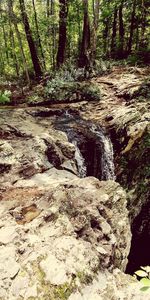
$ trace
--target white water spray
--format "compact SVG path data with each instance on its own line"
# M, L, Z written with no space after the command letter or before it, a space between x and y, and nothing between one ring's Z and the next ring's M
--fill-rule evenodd
M102 130L98 130L96 126L94 125L92 125L91 130L98 138L103 147L101 157L101 164L102 176L101 180L115 180L114 162L114 158L113 147L111 141L108 136L104 135L104 134Z
M75 148L75 158L77 165L79 176L82 178L86 177L87 169L86 171L85 161L80 151L80 150L77 145L77 141L75 140L71 142L74 144Z

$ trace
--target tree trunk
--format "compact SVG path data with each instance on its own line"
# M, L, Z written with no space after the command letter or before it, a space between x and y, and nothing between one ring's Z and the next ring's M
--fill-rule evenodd
M103 50L104 48L103 52L104 50L104 55L107 56L108 52L108 39L109 25L109 21L107 17L103 22L104 24L103 39Z
M117 27L117 16L118 12L117 8L115 8L114 13L113 25L112 34L111 49L111 56L114 58L116 54L116 43Z
M42 76L42 72L39 60L38 58L36 46L32 36L31 28L30 27L27 14L26 12L24 0L19 0L20 4L20 8L23 22L25 30L26 36L30 51L32 61L36 78L38 78Z
M28 70L26 59L24 51L21 37L18 27L16 18L13 11L13 4L12 0L8 0L8 5L9 17L12 22L14 25L14 26L16 33L18 41L21 54L23 63L23 68L25 71L26 76L28 84L30 85L30 80Z
M0 46L0 75L3 75L5 71L5 66L4 61L5 61L3 57L3 48L2 50Z
M67 34L67 24L68 6L68 0L59 0L60 5L59 20L59 40L58 44L57 61L57 66L58 68L64 63L65 57L66 44Z
M42 62L45 70L46 70L45 60L42 46L41 39L39 31L39 29L37 15L35 4L35 0L32 0L33 9L34 13L34 17L35 21L36 32L38 44L39 50L40 48L40 53L42 58Z
M128 44L128 56L131 52L132 48L133 37L134 29L135 18L136 6L136 0L133 0L133 5L131 17L130 32L130 34Z
M52 59L53 71L55 68L55 61L56 45L56 31L54 22L53 20L52 29ZM51 0L51 11L50 9L51 16L54 16L55 14L55 4L54 0Z
M5 52L7 64L9 64L9 55L8 50L7 39L8 41L6 34L4 23L2 21L2 27L3 37L5 45ZM0 16L2 20L2 12L0 8Z
M89 50L90 52L90 24L89 20L88 5L88 0L83 0L84 8L84 17L83 30L81 46L79 58L79 67L84 68L84 67L88 67L90 63Z
M19 77L19 67L17 59L17 56L15 51L16 47L15 42L14 33L12 27L11 21L9 17L9 22L10 34L10 38L12 51L14 63L16 71L17 76Z
M123 8L123 1L122 1L120 6L119 7L119 47L118 52L118 56L121 60L124 56L124 29L123 16L122 12Z
M50 14L50 0L47 0L46 4L47 10L47 18L49 18Z
M82 29L81 28L80 15L80 11L79 7L77 7L77 11L78 21L78 50L81 42L81 33Z
M93 17L94 15L93 27L91 33L91 60L93 66L96 56L97 40L97 34L99 18L100 1L101 0L93 0Z
M148 45L147 40L148 36L147 34L147 38L145 33L146 31L146 23L147 11L145 7L144 6L143 4L142 6L142 13L141 28L141 34L140 41L140 45L139 45L141 50L145 48L147 48L147 43Z

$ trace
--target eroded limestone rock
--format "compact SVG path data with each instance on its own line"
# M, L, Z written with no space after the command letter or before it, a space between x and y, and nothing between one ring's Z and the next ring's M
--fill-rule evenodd
M76 166L74 162L74 157L75 149L74 145L69 143L65 134L61 132L54 130L49 122L38 124L35 118L30 115L22 109L9 111L10 118L8 118L8 111L4 111L0 111L1 116L0 123L0 171L2 175L0 179L1 186L11 186L15 184L20 187L20 180L31 180L30 186L39 185L43 185L43 182L51 181L51 170L49 175L49 170L53 169L52 173L57 177L57 169L55 173L55 168L65 169L65 164L70 164L70 167L67 168L66 173L62 175L62 178L69 177L70 174L71 179L76 177L71 177L70 172L76 174L77 172ZM27 182L23 185L25 186Z
M125 266L130 244L130 235L128 217L128 213L126 209L126 195L122 188L116 183L112 181L105 182L101 182L97 179L88 177L90 178L77 179L58 185L41 189L35 188L30 190L30 197L26 198L18 203L18 207L14 206L13 195L22 192L26 193L26 188L11 187L11 200L6 192L2 193L1 206L6 208L1 210L3 226L0 230L6 231L7 235L5 237L7 244L0 246L4 254L1 256L3 261L6 253L7 264L1 264L1 274L6 274L9 281L9 289L4 281L0 283L3 288L3 300L12 299L19 299L20 296L26 299L34 298L38 300L43 299L51 295L51 299L68 299L70 295L93 280L98 272L104 272L105 268L111 270L118 265L123 270ZM19 223L23 225L18 225L16 221L16 215L18 211L26 211L33 207L36 202L36 209L40 209L41 213L27 223ZM11 225L10 239L8 239L9 232L7 227L8 221ZM14 232L18 235L14 239Z

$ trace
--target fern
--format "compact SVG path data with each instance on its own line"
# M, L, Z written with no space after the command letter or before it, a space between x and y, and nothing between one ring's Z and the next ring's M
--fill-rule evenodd
M11 92L7 90L3 91L0 91L0 104L5 104L10 102L10 100Z

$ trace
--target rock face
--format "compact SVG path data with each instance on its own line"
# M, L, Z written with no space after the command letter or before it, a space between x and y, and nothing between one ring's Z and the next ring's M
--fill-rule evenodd
M1 280L5 278L4 282L0 282L2 299L20 299L21 296L25 299L46 299L50 294L52 299L68 299L66 295L71 293L90 281L101 271L107 269L111 271L114 267L118 267L124 271L129 250L131 237L129 228L128 213L126 207L126 196L120 185L112 181L105 182L101 182L97 179L91 177L82 179L74 179L68 183L62 184L56 187L46 188L27 188L15 187L7 189L1 195L0 209L1 213L0 235L1 267ZM23 212L27 214L32 213L32 218L27 218L21 222L21 217L19 218ZM33 216L33 203L34 205L34 213L37 209L41 212ZM59 296L59 292L65 295ZM17 195L18 199L14 196Z
M74 145L69 143L66 136L63 132L57 132L49 125L49 129L47 129L48 125L42 126L38 125L35 119L26 112L21 109L17 111L1 111L0 128L0 170L2 175L0 179L1 185L7 187L13 185L19 186L24 184L27 186L39 185L39 181L43 182L44 186L48 184L48 178L57 183L57 168L63 169L59 174L63 181L67 179L69 180L76 177L77 171L75 164L73 160L75 151ZM68 171L70 167L72 173L66 172L64 166L67 161ZM8 120L8 113L10 114L10 118ZM29 179L30 183L26 180Z
M132 274L136 270L142 265L149 265L150 263L149 253L147 253L147 246L150 242L149 206L150 206L149 172L150 158L149 154L150 150L150 124L149 101L149 66L146 70L130 68L122 70L122 68L118 68L111 73L104 77L97 78L96 80L99 84L102 92L103 99L100 106L91 103L87 105L82 112L82 117L103 124L110 134L114 149L115 167L116 180L128 191L128 207L133 237L131 251L129 258L131 265L127 267L128 272ZM139 252L139 245L142 250Z
M95 82L99 83L102 92L103 100L99 106L95 104L88 104L81 113L84 118L100 123L109 131L114 150L116 179L121 185L129 190L129 207L131 223L140 212L142 205L149 200L149 163L150 165L149 154L150 128L149 97L149 82L147 74L149 74L149 67L145 70L129 68L122 70L119 67L118 69L104 77L97 78ZM142 93L144 86L146 86L146 91Z
M48 109L44 108L0 110L0 243L0 300L16 300L27 299L46 300L50 299L57 300L124 300L150 300L149 290L144 293L140 290L141 286L135 279L123 273L126 267L131 241L130 219L136 217L142 205L142 199L141 194L137 206L132 204L137 200L136 185L133 191L134 182L138 181L139 164L143 162L142 168L144 169L145 160L148 128L148 117L146 108L142 116L142 104L135 107L123 105L117 102L116 107L110 98L106 105L101 99L100 105L85 103L79 106L72 105L72 111L80 108L82 116L86 119L90 118L106 126L113 139L118 142L114 146L115 154L117 179L126 186L131 178L128 188L132 188L128 197L122 187L114 181L100 181L93 177L79 178L75 161L76 150L75 145L69 143L65 133L54 129L53 122L61 113L60 108ZM135 163L135 172L131 173L131 161L134 155ZM125 172L125 167L122 163L122 158L126 159L129 171ZM139 223L141 229L148 228L148 219L146 223ZM130 218L126 203L130 195L128 206L130 210ZM145 204L144 210L140 213L144 215L148 204ZM137 223L132 226L138 233ZM119 97L124 93L120 90ZM119 154L121 158L119 163Z

